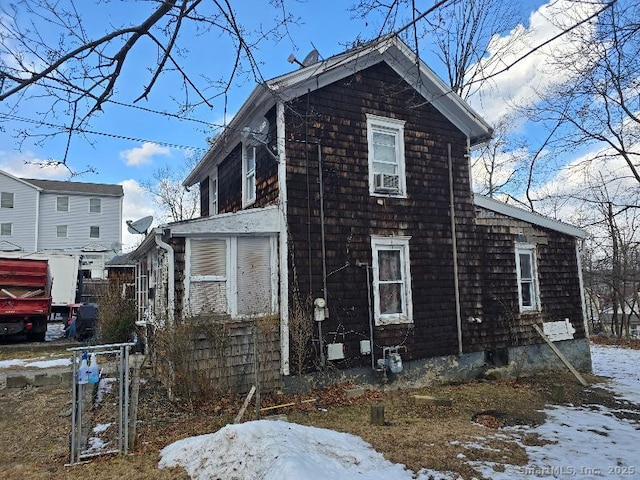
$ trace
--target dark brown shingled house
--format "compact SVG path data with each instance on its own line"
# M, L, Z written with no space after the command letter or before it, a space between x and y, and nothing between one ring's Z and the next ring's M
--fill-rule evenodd
M527 371L557 365L557 359L533 326L537 324L577 368L591 369L583 305L579 248L583 230L471 193L469 150L490 138L493 130L459 97L452 92L398 37L386 37L258 85L224 132L184 182L187 187L201 189L201 218L162 226L150 234L135 253L143 279L142 296L149 289L147 316L176 322L193 317L236 320L267 315L277 318L280 337L276 364L284 378L294 372L331 365L337 369L417 379L472 377L495 365ZM312 338L300 342L300 322L312 326Z

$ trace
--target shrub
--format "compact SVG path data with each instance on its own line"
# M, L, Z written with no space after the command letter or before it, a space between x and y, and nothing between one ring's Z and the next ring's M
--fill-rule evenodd
M105 343L122 343L131 341L134 333L137 314L135 300L124 296L123 282L119 281L109 283L99 305L97 336L100 342Z

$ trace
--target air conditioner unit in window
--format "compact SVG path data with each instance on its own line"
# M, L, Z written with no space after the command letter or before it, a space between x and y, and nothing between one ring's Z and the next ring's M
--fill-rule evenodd
M374 174L374 190L377 192L399 192L399 175L378 173L379 174Z

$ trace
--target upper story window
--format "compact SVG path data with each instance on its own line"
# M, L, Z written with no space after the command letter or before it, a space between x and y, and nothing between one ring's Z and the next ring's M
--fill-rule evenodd
M58 196L56 200L56 211L61 212L68 212L69 210L69 197L67 196Z
M12 236L12 223L3 223L1 224L0 225L0 236Z
M406 197L405 159L404 150L404 127L405 121L367 114L368 161L369 165L369 176L370 194L377 195Z
M540 305L536 258L536 250L534 245L520 244L516 246L516 269L518 285L518 293L520 312L540 310Z
M14 193L10 192L0 192L0 208L14 208Z
M99 198L90 198L89 203L89 212L92 213L101 213L101 199Z
M66 225L60 225L56 226L56 237L59 238L67 238L68 236L68 226Z
M252 204L256 198L256 177L255 173L256 161L256 147L247 146L243 144L243 163L242 167L243 175L243 207Z
M373 264L374 314L376 325L407 323L412 323L412 296L409 251L409 237L381 237L371 236Z
M89 237L93 239L97 239L100 238L100 227L98 226L90 226Z
M209 215L216 215L218 212L218 181L217 176L212 176L210 179L210 186L209 190L210 206Z

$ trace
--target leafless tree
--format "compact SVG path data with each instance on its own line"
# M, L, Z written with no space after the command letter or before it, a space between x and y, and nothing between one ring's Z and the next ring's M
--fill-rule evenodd
M140 186L147 192L152 195L156 204L164 215L163 221L175 222L193 218L199 213L200 199L198 189L186 190L182 185L182 177L179 172L168 166L156 169L151 180L143 181ZM181 169L180 172L185 173Z
M149 99L156 87L164 81L171 82L176 108L174 115L182 115L199 106L212 107L213 100L219 96L226 96L231 86L245 78L261 81L260 65L253 54L265 41L276 40L287 34L289 25L296 21L287 11L284 0L265 1L260 7L274 16L273 23L260 25L254 30L243 24L230 0L153 0L146 2L131 2L125 6L129 16L115 20L110 16L114 6L109 1L69 0L16 0L0 4L0 101L3 105L3 120L32 120L41 138L64 134L69 138L85 133L91 121L111 103L131 104ZM192 53L194 37L200 42L210 42L212 71L224 72L217 78L192 69L195 63L185 61ZM25 119L23 115L29 105L37 119ZM17 133L23 136L33 135L33 129L25 129ZM224 62L215 61L224 54Z

